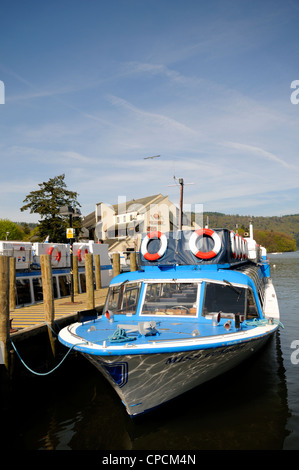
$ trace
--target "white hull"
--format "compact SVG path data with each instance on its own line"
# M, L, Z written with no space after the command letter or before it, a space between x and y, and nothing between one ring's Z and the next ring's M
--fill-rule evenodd
M107 379L116 391L124 404L129 415L134 416L150 410L224 373L238 365L263 346L270 336L266 335L242 343L226 346L180 352L175 352L120 356L99 356L84 354L100 371ZM112 366L114 372L109 374L108 370L112 371ZM113 373L117 382L112 378Z

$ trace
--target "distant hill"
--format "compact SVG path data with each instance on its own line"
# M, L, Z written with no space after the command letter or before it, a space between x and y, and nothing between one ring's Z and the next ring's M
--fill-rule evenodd
M237 226L240 231L249 232L249 222L252 220L254 230L257 236L260 231L275 232L276 238L280 233L288 236L283 238L285 242L288 238L296 241L297 250L299 247L299 214L292 215L265 217L257 216L259 217L251 216L229 215L217 212L203 212L203 222L204 226L208 222L209 227L214 228L226 228L235 231ZM279 249L275 250L273 246L269 247L264 244L268 251L289 251L289 249L281 250ZM273 236L261 234L264 240L274 239L274 232ZM285 245L292 246L291 244L287 244Z

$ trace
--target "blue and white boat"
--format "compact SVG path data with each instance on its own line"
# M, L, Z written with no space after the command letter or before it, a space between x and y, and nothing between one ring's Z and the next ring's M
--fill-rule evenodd
M129 415L134 416L144 413L233 368L259 350L281 325L277 298L270 274L266 250L258 246L252 236L252 230L246 239L226 229L205 229L190 232L183 231L164 234L159 232L149 233L143 238L140 250L139 271L123 273L112 279L102 314L88 320L83 320L62 329L58 337L61 343L80 352L94 364L107 379L120 397Z

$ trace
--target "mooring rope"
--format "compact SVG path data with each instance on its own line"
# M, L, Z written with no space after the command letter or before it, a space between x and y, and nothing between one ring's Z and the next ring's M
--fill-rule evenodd
M136 340L136 338L135 336L129 337L126 332L125 329L121 328L117 328L113 335L108 337L109 341L112 342L119 342L132 341Z
M43 373L41 373L34 371L24 362L16 348L12 340L11 343L22 364L24 365L26 369L30 371L32 373L39 376L44 376L48 375L52 373L60 367L71 351L74 347L79 345L82 344L87 344L85 343L79 343L72 345L58 365L57 365L51 370L47 372Z

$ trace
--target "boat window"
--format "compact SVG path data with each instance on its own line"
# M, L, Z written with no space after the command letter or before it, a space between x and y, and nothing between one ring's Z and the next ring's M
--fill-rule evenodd
M167 283L158 283L148 284L147 287L145 299L142 310L142 315L181 315L196 316L197 308L196 309L197 301L197 296L198 284L190 283L169 282Z
M135 314L136 312L140 290L140 283L130 283L126 282L118 286L111 286L109 289L106 303L104 312L108 310L116 314Z
M31 294L30 283L29 279L18 279L16 282L16 303L17 305L28 304L32 302L31 298Z
M259 317L259 315L258 311L254 297L253 292L249 288L247 295L247 317L248 319L252 319L258 317Z
M224 285L224 284L211 283L207 282L206 284L205 291L202 314L205 316L214 313L222 312L221 313L222 316L232 316L238 313L245 316L246 296L246 289L232 284L228 282Z
M34 301L37 302L41 301L43 300L42 281L41 277L37 277L32 279L34 295Z
M71 291L71 279L70 275L66 275L62 276L58 276L59 288L60 292L60 296L63 297L70 295Z

